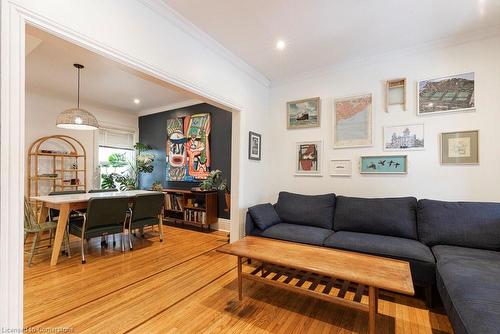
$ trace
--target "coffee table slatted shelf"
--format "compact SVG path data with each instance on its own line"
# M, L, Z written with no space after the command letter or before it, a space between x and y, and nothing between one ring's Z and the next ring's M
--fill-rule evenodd
M369 311L368 298L368 287L364 285L349 281L307 272L302 270L277 265L261 263L256 266L252 266L244 267L242 274L243 278L286 289L291 291L298 292L320 299L339 304L367 312Z

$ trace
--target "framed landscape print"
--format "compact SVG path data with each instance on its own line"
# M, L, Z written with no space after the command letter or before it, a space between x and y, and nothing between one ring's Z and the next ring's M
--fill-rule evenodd
M315 141L313 142L300 142L296 143L295 175L300 176L321 176L321 165L322 145L322 141Z
M451 132L441 134L441 164L479 164L479 130L473 130L469 131Z
M407 155L383 155L381 156L362 156L360 159L360 174L407 174Z
M352 164L351 160L330 160L329 170L329 174L332 176L352 176Z
M287 128L290 129L302 128L319 127L320 125L320 110L321 106L319 96L314 98L306 99L294 101L287 102Z
M424 124L411 124L413 125L389 126L384 127L384 150L388 151L409 150L421 150L425 148L424 143Z
M475 109L475 89L474 72L473 72L433 79L422 80L417 83L417 115L427 115L447 112L466 111L470 111Z
M334 148L362 147L367 146L372 146L372 94L335 99L334 103L333 128L333 136Z
M256 160L260 161L261 159L261 135L251 131L250 130L249 135L249 136L248 158L251 160Z

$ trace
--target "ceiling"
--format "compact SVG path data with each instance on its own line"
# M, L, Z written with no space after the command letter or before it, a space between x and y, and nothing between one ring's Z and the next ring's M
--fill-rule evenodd
M162 0L171 8L271 80L283 79L299 73L311 71L347 62L351 60L424 45L446 40L449 44L486 31L500 32L500 0L312 0L258 0L246 1L224 0ZM275 46L278 39L283 39L287 45L284 51L277 51Z
M77 99L77 72L72 64L79 63L85 66L81 73L81 90L80 99L84 109L86 103L110 109L136 113L147 110L178 103L193 98L151 81L147 77L136 72L102 56L32 27L28 27L26 41L26 83L27 89L46 91L69 98ZM135 98L140 99L140 104L133 103Z

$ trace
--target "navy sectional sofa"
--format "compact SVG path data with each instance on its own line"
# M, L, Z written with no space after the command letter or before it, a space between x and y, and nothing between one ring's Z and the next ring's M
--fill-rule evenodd
M365 253L409 261L414 284L424 288L427 302L431 302L433 287L437 288L456 334L495 333L500 332L500 203L448 202L429 200L418 200L412 197L371 199L340 196L333 194L311 196L280 192L277 204L262 204L248 209L246 220L246 234Z

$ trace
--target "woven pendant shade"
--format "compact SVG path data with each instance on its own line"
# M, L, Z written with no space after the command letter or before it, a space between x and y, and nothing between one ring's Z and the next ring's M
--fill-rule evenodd
M80 70L85 66L78 64L74 64L74 66L78 71L78 93L77 108L68 109L64 111L59 114L56 120L56 126L60 128L72 129L79 130L95 130L99 128L99 125L97 120L93 114L85 110L80 108Z

